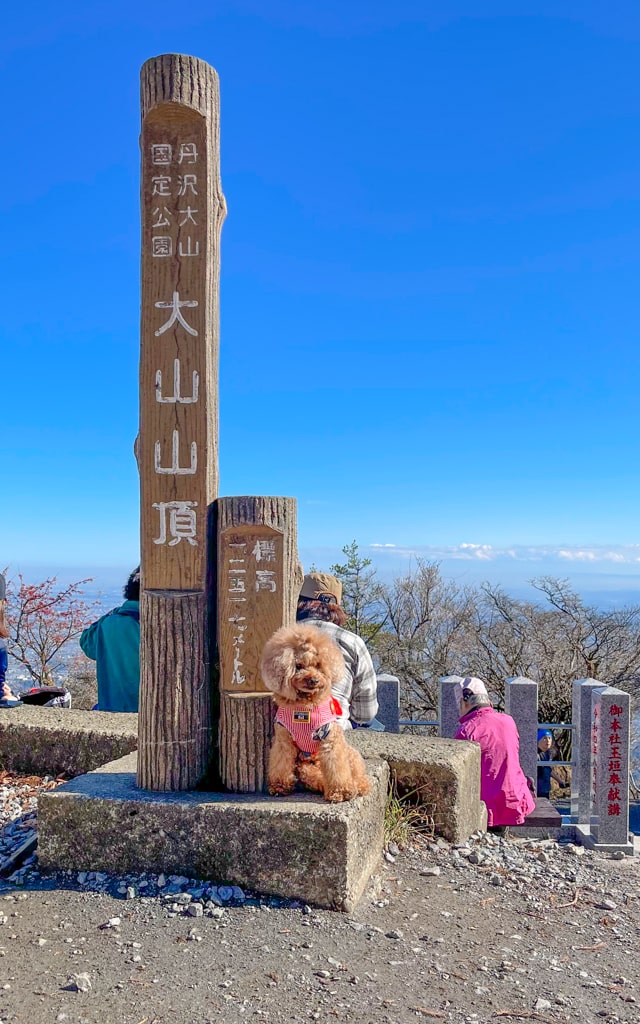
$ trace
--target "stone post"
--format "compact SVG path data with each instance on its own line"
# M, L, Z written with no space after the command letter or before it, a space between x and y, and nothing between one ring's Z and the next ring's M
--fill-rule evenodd
M512 677L505 680L505 711L515 720L520 738L520 763L525 776L532 778L536 786L538 765L537 747L538 713L538 684L534 681L525 677Z
M592 714L592 691L603 684L592 678L583 678L572 683L572 748L571 803L571 824L589 824L591 812L592 754L592 738L591 734Z
M3 629L7 629L6 622L6 580L4 575L0 572L0 625Z
M141 485L141 674L139 731L138 786L151 790L191 790L207 770L211 745L211 689L209 667L211 640L208 630L207 545L208 515L218 487L218 404L217 400L219 239L226 208L219 175L219 101L217 72L205 62L185 55L167 54L147 60L141 71L141 135L142 279L140 382L140 432L136 447Z
M399 733L400 708L399 691L399 678L390 674L382 674L377 676L377 696L379 707L377 719L385 725L385 731L393 733Z
M591 689L592 707L592 747L593 755L592 778L592 810L590 826L590 835L597 849L613 852L619 850L629 853L633 853L633 846L629 841L629 761L630 739L630 695L613 687L600 686Z
M220 773L223 784L232 792L260 792L265 788L267 761L274 723L275 709L272 699L259 674L259 664L265 643L277 628L295 622L296 607L303 577L297 554L296 500L288 497L227 497L217 501L218 539L218 627L220 670Z
M439 678L438 701L438 710L439 726L438 735L443 738L453 738L459 723L459 705L455 695L455 685L461 683L465 677L454 675L450 675Z

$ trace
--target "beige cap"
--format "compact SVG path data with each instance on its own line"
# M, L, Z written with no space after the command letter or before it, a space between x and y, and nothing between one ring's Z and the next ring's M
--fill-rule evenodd
M472 696L488 696L486 685L479 677L465 677L460 683L456 683L454 687L455 696L458 702L463 698L466 700Z
M314 572L305 575L302 587L300 593L300 597L318 601L324 597L332 596L339 605L342 598L342 585L340 581L330 574L319 572Z

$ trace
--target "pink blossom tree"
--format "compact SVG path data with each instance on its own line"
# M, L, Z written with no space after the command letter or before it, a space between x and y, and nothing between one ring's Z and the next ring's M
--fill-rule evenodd
M9 653L26 668L35 685L53 685L53 671L60 667L59 656L64 646L77 637L91 620L95 609L99 602L88 603L82 599L82 587L91 581L90 577L58 589L56 576L35 584L27 583L19 573L16 581L7 579L7 616L9 631L8 645Z

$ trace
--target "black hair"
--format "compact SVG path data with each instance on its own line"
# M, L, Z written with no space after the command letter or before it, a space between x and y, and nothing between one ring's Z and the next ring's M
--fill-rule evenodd
M140 566L132 571L123 590L123 595L126 600L133 600L138 601L140 592Z

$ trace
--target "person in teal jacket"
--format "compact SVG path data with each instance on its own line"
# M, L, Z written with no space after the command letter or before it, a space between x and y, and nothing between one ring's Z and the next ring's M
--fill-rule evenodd
M87 657L96 661L98 690L98 703L96 708L102 711L121 712L137 712L139 704L139 682L140 678L139 657L140 638L139 611L140 566L131 573L123 592L124 603L103 616L83 631L80 638L80 646Z

